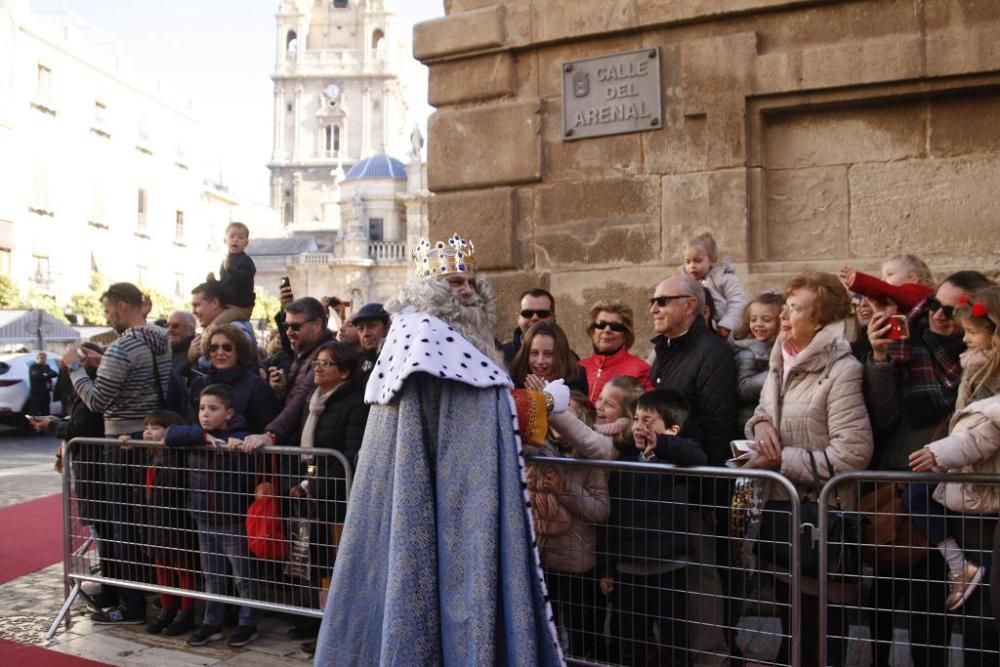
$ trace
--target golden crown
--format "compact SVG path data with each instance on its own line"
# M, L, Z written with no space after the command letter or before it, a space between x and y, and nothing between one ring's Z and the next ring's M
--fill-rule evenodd
M412 253L412 257L418 277L423 278L450 273L463 273L474 272L474 247L471 241L461 238L458 234L454 234L447 242L440 241L433 245L427 239L421 239Z

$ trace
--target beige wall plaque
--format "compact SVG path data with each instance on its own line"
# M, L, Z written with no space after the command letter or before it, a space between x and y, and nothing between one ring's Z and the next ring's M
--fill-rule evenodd
M653 48L607 56L567 62L563 64L562 92L563 138L568 141L585 138L657 129L662 126L659 48Z

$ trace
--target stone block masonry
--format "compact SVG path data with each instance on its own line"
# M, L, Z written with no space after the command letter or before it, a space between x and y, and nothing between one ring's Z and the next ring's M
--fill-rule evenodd
M506 338L521 286L550 286L559 303L559 317L579 352L588 351L582 314L598 298L621 295L638 309L639 342L652 335L643 299L659 279L677 270L683 239L709 229L752 291L781 287L792 273L806 269L835 270L845 263L875 271L883 257L903 251L921 255L940 276L963 267L995 272L994 250L984 240L1000 231L995 195L1000 187L1000 15L996 3L971 0L728 0L623 0L567 3L550 0L449 0L443 19L416 26L415 54L430 66L432 101L438 108L430 126L429 184L441 199L432 212L431 233L442 238L456 230L487 243L483 267L502 284L500 310ZM561 66L567 61L656 47L660 51L663 128L639 133L566 142L561 135Z

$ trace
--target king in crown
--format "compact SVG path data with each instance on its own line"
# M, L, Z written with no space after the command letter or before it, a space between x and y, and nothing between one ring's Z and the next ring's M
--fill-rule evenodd
M446 241L440 241L433 245L427 239L422 239L413 251L412 256L418 278L428 278L432 276L450 273L474 273L474 247L472 242L455 234Z

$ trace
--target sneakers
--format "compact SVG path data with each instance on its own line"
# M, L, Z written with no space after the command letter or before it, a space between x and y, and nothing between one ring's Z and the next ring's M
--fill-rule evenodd
M190 646L203 646L211 642L220 640L224 637L221 628L215 626L203 624L188 638L187 643Z
M159 634L172 624L177 614L176 610L171 610L161 609L154 621L146 625L145 631L150 634Z
M171 624L162 630L162 634L166 636L176 636L188 633L195 629L192 612L179 611Z
M239 648L245 646L256 639L258 636L257 628L253 626L239 625L231 635L227 643L231 647Z
M97 624L106 625L140 625L146 622L145 613L136 615L128 614L123 607L115 607L105 611L97 612L91 615L91 619Z
M955 611L962 607L967 599L971 596L975 589L982 580L987 567L978 565L967 560L961 573L949 573L949 586L950 592L946 601L946 606L949 611Z

